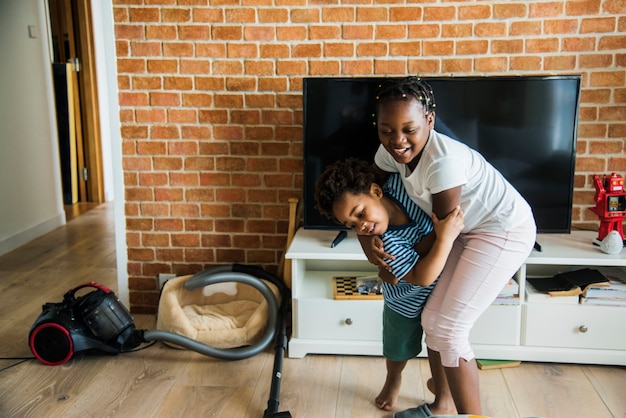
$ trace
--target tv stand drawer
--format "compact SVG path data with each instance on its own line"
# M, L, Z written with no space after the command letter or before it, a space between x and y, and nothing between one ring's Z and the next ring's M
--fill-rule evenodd
M585 306L577 305L568 306L558 305L556 310L554 304L528 303L526 307L526 323L525 346L582 348L599 349L610 347L617 350L626 350L626 333L620 331L615 328L615 324L626 324L626 307Z
M301 299L295 301L298 314L294 321L296 321L297 337L305 339L367 340L376 341L382 341L382 320L383 300L370 301L364 300L356 300L352 301L346 300Z

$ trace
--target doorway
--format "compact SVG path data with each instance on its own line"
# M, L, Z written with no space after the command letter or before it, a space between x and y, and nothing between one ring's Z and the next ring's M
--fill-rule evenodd
M53 73L61 166L61 174L64 205L68 219L96 205L104 202L104 193L98 100L91 5L90 0L47 0L49 23L49 36L53 61L51 69Z

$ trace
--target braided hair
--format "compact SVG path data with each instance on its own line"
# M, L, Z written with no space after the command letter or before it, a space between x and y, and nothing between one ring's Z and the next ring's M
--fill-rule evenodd
M433 91L429 84L422 78L413 76L402 78L389 78L382 82L377 89L375 107L375 111L378 112L380 106L384 101L408 100L412 97L421 103L425 111L425 118L432 112L435 112L436 105Z
M314 195L316 203L316 209L329 219L337 221L333 214L333 207L336 202L342 199L346 193L359 194L369 194L372 183L382 184L378 174L372 165L362 160L354 158L349 158L337 161L327 167L321 175L316 184L316 190Z

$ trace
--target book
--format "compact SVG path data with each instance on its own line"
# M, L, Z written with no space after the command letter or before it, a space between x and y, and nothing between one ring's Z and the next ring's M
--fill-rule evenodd
M517 360L503 360L481 359L476 359L477 364L479 369L483 370L496 369L503 368L516 367L521 365L521 361Z
M508 281L500 292L498 296L499 297L518 297L519 295L519 286L516 280L512 278Z
M604 267L599 269L609 281L609 285L602 284L602 286L590 285L583 294L584 297L591 298L599 297L606 298L626 298L626 272L617 268Z
M620 281L614 280L609 280L609 286L591 286L583 293L583 297L588 298L622 298L626 299L626 285Z
M621 306L626 307L626 298L603 298L597 297L595 298L581 298L580 304L590 305L613 306Z
M519 286L516 280L512 278L505 285L499 294L494 301L493 304L498 305L516 305L520 303L519 296Z
M491 303L494 305L518 305L520 304L520 300L518 296L499 296Z
M527 281L530 282L535 289L541 292L547 293L551 296L574 296L583 294L591 285L600 286L608 286L608 280L598 269L584 268L583 269L575 270L557 274L551 277L545 278L527 278Z

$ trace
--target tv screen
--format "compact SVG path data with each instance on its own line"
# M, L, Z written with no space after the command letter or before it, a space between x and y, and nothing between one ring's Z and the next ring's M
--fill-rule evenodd
M511 182L530 204L540 233L570 233L577 129L581 75L565 76L504 76L482 77L426 77L434 92L436 104L435 129L476 149ZM373 117L375 93L382 78L305 78L303 87L304 135L304 228L341 230L341 226L321 215L315 208L314 194L316 181L325 167L337 160L353 157L372 162L379 143Z

